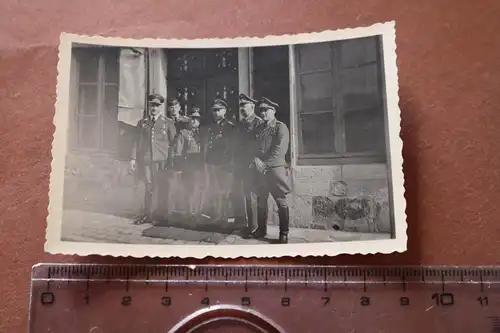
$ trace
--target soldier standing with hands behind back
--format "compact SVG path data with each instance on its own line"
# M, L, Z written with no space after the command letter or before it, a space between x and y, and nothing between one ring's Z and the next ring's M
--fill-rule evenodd
M156 217L155 214L158 208L160 191L160 184L163 185L159 176L162 171L170 167L172 160L172 151L176 134L176 128L173 120L168 118L162 114L159 108L165 101L164 97L159 94L152 94L148 96L148 108L146 117L140 120L136 127L136 136L135 143L132 150L132 157L130 163L130 169L133 171L138 171L139 177L145 182L145 214L133 223L137 224L152 223Z
M262 238L266 236L267 232L268 206L268 197L270 193L278 206L279 224L279 242L284 244L288 242L289 223L289 209L287 201L287 195L291 192L286 165L285 157L289 147L289 131L286 125L282 122L277 120L275 115L280 105L266 98L262 98L259 104L259 112L264 122L260 127L257 135L258 151L252 163L259 173L258 206L258 227L250 236L254 238Z

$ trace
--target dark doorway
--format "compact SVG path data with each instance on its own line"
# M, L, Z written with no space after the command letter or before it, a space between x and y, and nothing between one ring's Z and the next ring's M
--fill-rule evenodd
M288 46L273 46L269 47L259 47L253 48L253 94L256 99L263 97L267 97L280 105L279 111L276 113L276 117L281 121L287 125L290 131L290 90L289 85L290 81L289 76L289 50ZM290 163L290 157L291 153L289 148L287 156L287 162Z
M227 115L228 120L237 117L238 105L238 49L176 49L166 51L168 64L167 77L167 95L168 99L178 99L182 104L184 114L190 114L193 107L199 107L205 123L212 121L212 114L209 107L215 98L223 98L228 102L229 108Z

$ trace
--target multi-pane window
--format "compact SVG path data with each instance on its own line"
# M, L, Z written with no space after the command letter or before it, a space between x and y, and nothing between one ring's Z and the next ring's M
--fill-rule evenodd
M167 94L169 99L178 99L181 104L183 109L183 113L189 114L193 107L199 107L203 118L204 122L211 122L212 118L212 113L210 107L215 98L224 98L228 103L229 107L226 116L230 119L237 114L238 106L238 49L173 49L166 51L168 67L167 72Z
M76 112L76 118L78 135L78 139L76 143L78 149L112 153L116 152L118 140L118 124L117 120L118 104L119 68L119 50L112 48L100 48L88 47L74 50L77 63L78 72L77 76L78 86L78 96Z
M298 116L298 164L314 165L365 162L385 162L384 102L383 71L379 37L375 36L349 40L295 45L297 82Z

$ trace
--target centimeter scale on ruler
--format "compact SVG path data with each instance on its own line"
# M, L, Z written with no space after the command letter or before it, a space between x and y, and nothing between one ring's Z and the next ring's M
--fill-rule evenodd
M248 310L255 310L281 325L296 328L300 326L300 317L317 322L332 319L332 315L347 328L361 332L369 322L371 330L385 325L383 318L390 321L393 329L398 321L396 317L404 315L405 320L415 320L419 329L431 325L455 329L474 329L479 332L498 326L500 313L500 267L360 267L356 266L204 265L197 266L179 265L104 265L82 264L44 264L33 267L32 282L31 319L38 318L49 308L64 308L66 312L73 311L86 312L85 308L103 308L121 313L127 309L146 306L153 313L161 313L167 325L173 325L189 315L201 310L224 305L236 307L242 313ZM430 322L422 322L422 318L428 318ZM475 323L467 324L465 318Z

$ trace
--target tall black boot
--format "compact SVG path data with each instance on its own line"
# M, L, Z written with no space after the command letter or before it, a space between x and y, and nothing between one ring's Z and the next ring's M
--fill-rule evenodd
M266 199L265 204L262 201L258 202L257 209L257 220L258 226L257 228L251 235L252 238L264 238L267 234L267 228L268 210L267 201Z
M251 196L249 197L245 197L245 203L246 229L250 231L252 231L254 227L253 214L253 204Z
M283 206L278 208L279 222L279 242L283 244L284 244L288 243L289 223L289 207L287 206Z
M135 224L140 224L151 223L153 220L152 214L152 210L153 192L151 187L147 187L146 189L145 198L145 212L143 217L135 222Z

